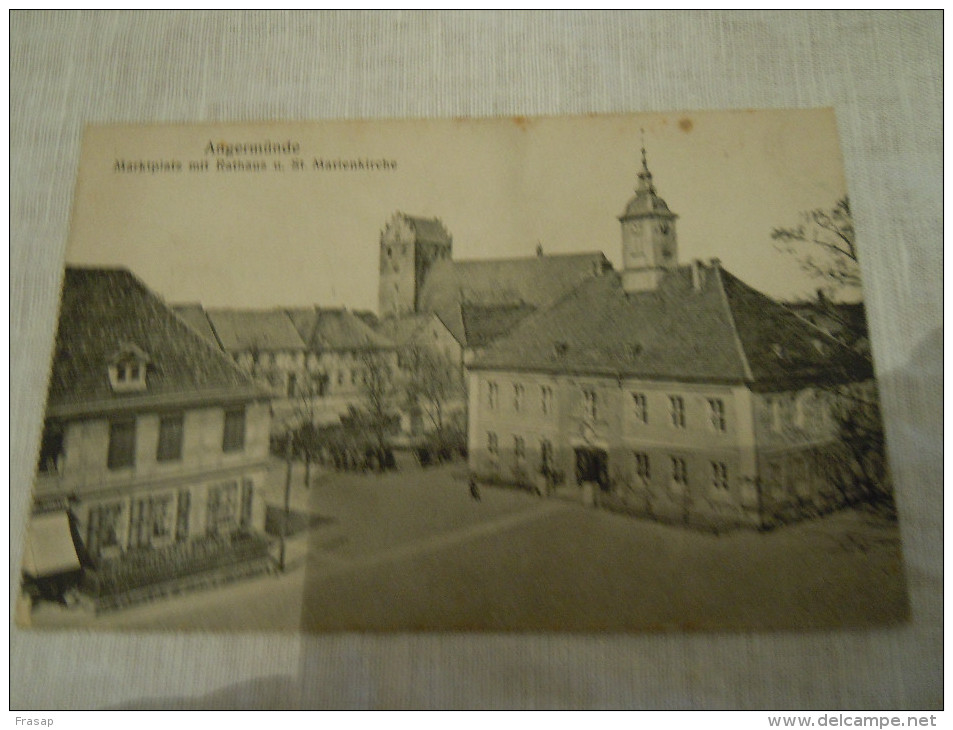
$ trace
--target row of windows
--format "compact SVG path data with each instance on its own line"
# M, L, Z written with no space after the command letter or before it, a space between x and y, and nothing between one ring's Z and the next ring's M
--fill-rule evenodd
M714 431L725 432L727 428L726 412L724 400L710 397L707 401L708 409L708 424ZM668 422L673 428L682 429L687 428L686 410L684 397L675 395L668 396L669 403ZM599 397L596 388L585 387L581 389L582 399L583 417L590 421L598 420L600 409ZM645 393L631 392L632 413L636 422L646 424L650 423L649 416L648 400ZM540 410L545 416L553 412L553 389L548 386L540 386ZM525 386L521 384L513 384L512 405L513 411L518 413L526 408ZM489 381L487 391L487 406L489 410L499 409L499 384Z
M132 549L160 546L189 538L192 527L190 523L192 496L188 489L149 496L132 501L128 524L128 547ZM205 533L209 535L222 535L230 533L238 527L248 527L252 521L253 483L249 480L243 480L240 492L238 482L232 481L210 487L207 492ZM86 545L92 553L97 554L105 550L121 548L127 502L121 501L98 505L90 510L86 533Z
M552 443L548 440L544 439L540 441L540 451L541 467L545 469L553 466L553 448ZM513 436L513 451L515 459L519 462L524 461L526 454L525 439L521 436ZM487 432L487 449L491 456L498 459L500 455L500 450L498 436L495 432Z
M671 484L686 488L689 484L689 472L686 460L682 457L670 456L669 461ZM710 461L710 483L715 489L725 491L729 489L728 468L724 462ZM633 452L636 476L644 485L651 482L651 467L649 455L643 452ZM550 441L543 439L540 443L541 466L544 470L553 466L553 447ZM487 432L487 449L492 458L499 458L500 454L498 435L494 432ZM513 436L513 451L516 462L525 460L525 442L522 436Z
M797 428L818 428L822 426L824 421L824 411L820 395L814 391L809 390L794 396L770 396L765 399L765 404L768 414L769 426L772 431L777 432L783 431L786 425L792 425Z
M522 412L528 408L525 385L514 383L512 391L512 406L514 412ZM547 415L553 413L554 409L553 389L549 386L541 386L539 391L540 397L539 403L542 414ZM489 382L487 390L487 406L489 410L497 410L500 404L499 385L494 382Z
M727 428L725 405L723 399L713 398L707 398L707 418L709 427L718 432L725 432ZM685 399L681 396L672 395L667 397L669 403L668 422L673 428L682 429L687 428ZM647 396L643 393L631 393L633 418L641 424L648 424L650 417Z
M137 424L135 418L110 421L107 466L112 470L132 467L135 465ZM181 461L184 438L184 414L178 413L160 416L158 437L156 448L156 461L161 462ZM244 450L246 423L245 409L242 407L225 410L222 443L222 451L227 453Z
M688 465L684 458L671 455L668 459L669 465L669 475L671 483L680 487L687 487L690 481ZM709 461L709 476L711 485L715 490L727 491L729 487L728 469L725 462ZM649 455L643 452L633 452L635 468L635 475L642 484L648 484L651 480L651 464Z

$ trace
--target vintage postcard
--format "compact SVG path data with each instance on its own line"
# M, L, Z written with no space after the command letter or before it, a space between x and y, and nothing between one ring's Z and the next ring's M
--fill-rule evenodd
M857 262L857 248L833 110L775 110L565 118L89 127L84 137L17 609L21 626L151 630L430 631L530 631L763 630L872 626L904 621L909 613L900 542Z

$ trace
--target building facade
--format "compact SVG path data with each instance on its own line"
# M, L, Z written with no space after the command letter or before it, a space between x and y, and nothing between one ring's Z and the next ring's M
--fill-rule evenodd
M64 280L62 302L34 495L34 521L40 524L65 513L83 592L99 606L120 603L204 573L207 578L262 569L268 565L268 542L264 535L265 508L261 493L267 470L270 394L257 386L235 363L188 327L132 274L122 269L67 268ZM26 578L36 585L49 576L35 563ZM47 545L31 544L27 550L40 556L58 536L46 534Z
M835 408L845 385L872 383L871 363L844 344L725 271L717 260L679 264L674 215L656 192L643 152L637 190L620 217L624 268L587 279L560 301L529 316L469 362L469 450L471 471L481 478L521 484L543 491L563 490L590 502L666 520L691 524L764 526L842 505L845 498L829 470L839 439Z
M396 347L388 338L378 333L349 309L313 307L282 309L204 309L199 305L175 306L175 311L199 333L226 352L238 365L272 393L272 431L278 436L305 420L318 424L333 423L361 402L363 373L370 355L392 369L397 367Z

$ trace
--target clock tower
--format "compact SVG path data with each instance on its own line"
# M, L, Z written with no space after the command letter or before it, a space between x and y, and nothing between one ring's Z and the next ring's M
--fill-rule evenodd
M677 216L669 210L667 204L657 195L647 163L644 145L642 149L642 169L639 173L635 196L630 199L623 214L618 217L622 227L622 247L623 261L622 282L624 291L630 293L655 289L665 271L676 267L678 263L675 223Z

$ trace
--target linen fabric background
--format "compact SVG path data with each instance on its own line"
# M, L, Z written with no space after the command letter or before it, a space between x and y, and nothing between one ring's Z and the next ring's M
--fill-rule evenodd
M861 255L866 299L899 504L913 619L902 628L817 633L605 635L255 635L39 633L11 628L10 703L13 709L148 708L537 708L929 709L942 706L942 181L942 12L33 12L10 13L11 229L11 498L10 603L14 602L45 390L82 128L86 123L238 121L532 115L833 106L836 110Z

